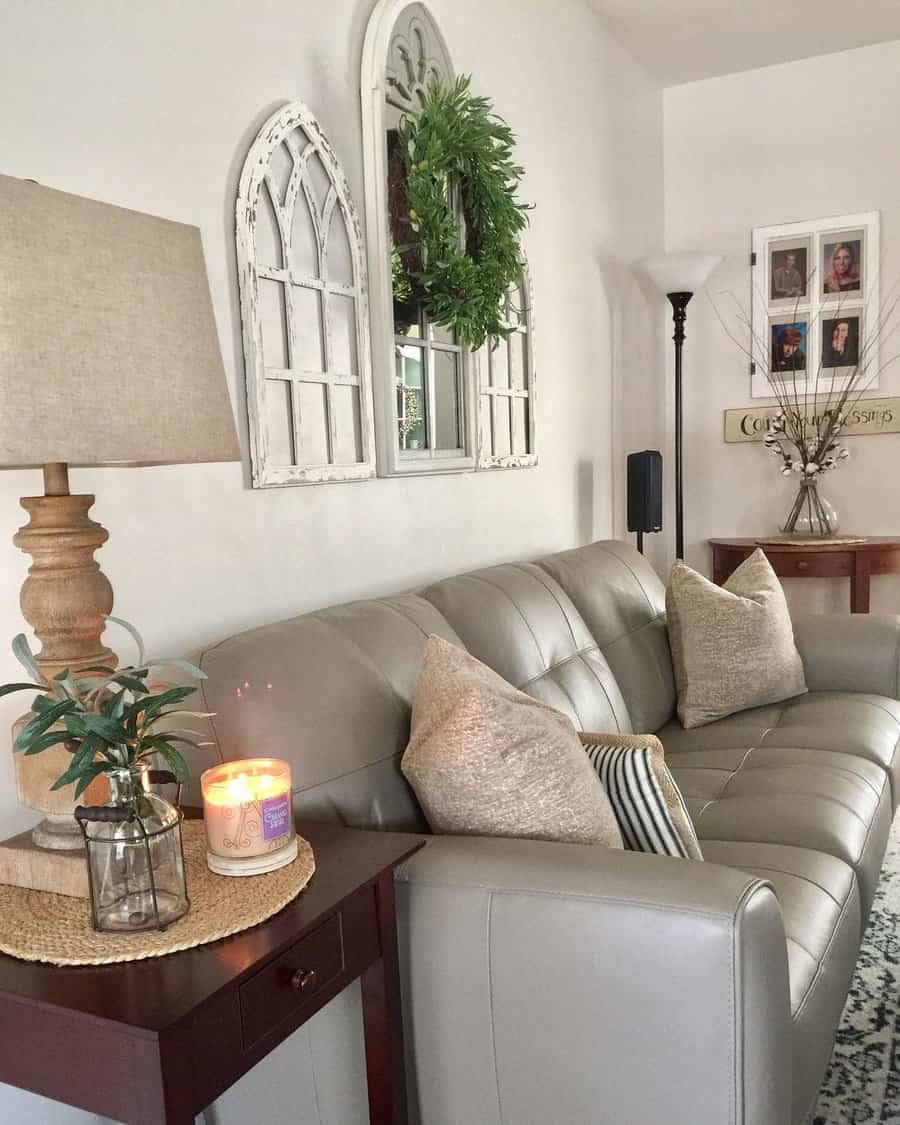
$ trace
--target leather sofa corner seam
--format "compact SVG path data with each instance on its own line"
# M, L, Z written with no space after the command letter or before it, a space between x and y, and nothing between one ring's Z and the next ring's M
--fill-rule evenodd
M822 972L836 938L842 927L843 920L853 896L849 892L821 958L817 962L816 970L795 1013L792 1013L792 1022L796 1023L800 1018L804 1008ZM858 885L855 872L854 873L851 888Z
M488 897L486 942L488 979L488 994L491 1035L491 1045L497 1102L497 1108L499 1125L503 1125L504 1120L496 1041L494 990L493 975L492 922L494 896L492 892Z
M396 874L407 877L398 880L413 888L428 887L445 889L449 887L481 891L491 896L512 896L565 899L597 904L639 908L717 921L734 923L735 910L709 910L669 903L648 902L643 900L597 893L517 887L499 887L470 880L460 881L436 878L408 878L409 866L414 865L415 857L396 868ZM752 886L771 886L764 880L749 876L741 892L742 897Z

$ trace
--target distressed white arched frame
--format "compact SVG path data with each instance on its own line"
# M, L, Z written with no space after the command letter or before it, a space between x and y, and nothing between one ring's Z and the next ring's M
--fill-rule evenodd
M250 149L241 176L236 211L236 233L253 480L255 488L365 479L376 473L366 267L362 229L344 173L316 118L302 102L287 103L267 120Z

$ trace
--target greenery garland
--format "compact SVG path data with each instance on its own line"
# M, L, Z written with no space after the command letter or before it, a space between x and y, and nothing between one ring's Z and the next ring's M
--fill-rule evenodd
M431 82L420 113L403 117L398 128L398 150L405 167L409 225L419 238L416 246L401 246L393 265L396 290L398 261L410 262L410 249L419 268L409 279L434 323L455 330L462 344L472 349L510 333L503 314L507 294L521 276L519 237L531 206L518 201L515 193L524 170L512 160L515 137L507 123L494 114L491 101L470 93L470 76L462 76L451 84ZM463 213L465 236L463 243L458 207Z

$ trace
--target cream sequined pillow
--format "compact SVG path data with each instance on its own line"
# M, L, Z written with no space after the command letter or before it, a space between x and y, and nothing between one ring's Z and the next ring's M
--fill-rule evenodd
M568 718L519 691L466 652L434 635L427 640L412 713L411 737L402 760L402 771L412 786L434 833L532 838L622 848L622 838L608 798Z
M721 588L679 561L674 565L666 600L668 628L678 695L678 714L685 729L701 726L744 709L775 703L807 692L802 661L795 644L791 619L782 587L762 549L758 549L737 568Z

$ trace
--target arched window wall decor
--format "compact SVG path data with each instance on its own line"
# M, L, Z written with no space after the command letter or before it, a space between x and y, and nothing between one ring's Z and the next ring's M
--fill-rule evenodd
M405 0L380 0L370 20L363 51L362 92L367 230L371 266L371 306L379 473L387 475L468 470L475 468L476 429L471 357L448 331L430 323L422 308L395 300L392 269L396 253L390 227L390 193L399 173L399 161L391 155L391 142L402 115L420 108L430 80L452 80L454 74L446 44L426 5Z
M362 97L367 242L369 253L374 392L379 475L389 475L525 467L536 464L534 379L533 300L528 266L523 262L522 282L506 303L511 335L491 350L487 345L476 354L462 347L451 331L431 323L424 309L394 284L405 246L415 242L415 232L397 228L397 192L403 193L404 168L391 149L400 117L420 109L430 81L451 81L455 77L447 45L426 3L403 0L379 0L369 21L363 52L361 89Z
M243 330L253 485L259 487L366 479L375 475L371 348L369 337L366 262L361 226L343 170L313 114L300 102L282 106L262 127L248 154L241 177L236 212L236 238Z

